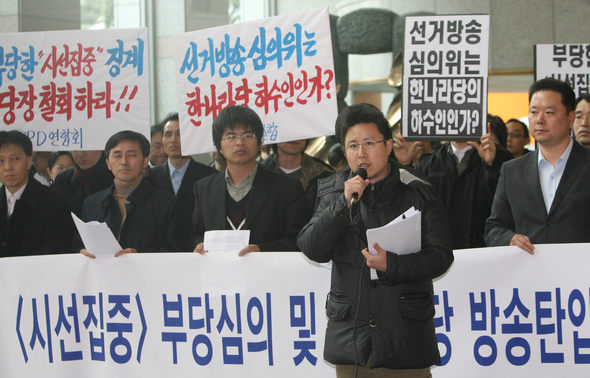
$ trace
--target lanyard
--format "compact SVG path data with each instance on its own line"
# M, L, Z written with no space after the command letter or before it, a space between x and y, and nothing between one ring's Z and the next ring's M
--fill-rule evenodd
M242 221L237 228L234 225L228 216L226 216L226 218L229 224L232 228L234 230L241 230L244 225L245 221L245 217Z

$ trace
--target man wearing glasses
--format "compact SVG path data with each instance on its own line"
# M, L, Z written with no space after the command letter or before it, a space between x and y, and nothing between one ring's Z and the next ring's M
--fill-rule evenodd
M225 170L202 179L197 182L194 189L195 200L192 221L193 227L194 252L202 254L206 252L203 245L204 232L211 230L250 230L250 244L237 254L242 256L250 252L271 251L297 251L296 238L301 228L309 218L307 205L301 184L297 181L266 169L257 163L263 134L263 125L257 114L249 108L240 106L231 106L221 111L213 122L212 130L213 140L218 152L225 158L228 166Z
M316 208L312 218L299 235L298 244L304 254L314 261L323 262L332 261L331 289L326 304L328 322L323 358L336 365L337 378L354 377L356 366L359 377L430 377L430 366L440 361L433 321L434 311L432 279L444 273L453 261L447 217L442 204L429 184L418 178L400 164L389 159L393 144L391 132L387 121L380 110L369 104L359 104L343 109L336 122L336 135L340 139L349 167L319 182ZM373 246L378 254L372 255L367 250L366 229L380 227L397 218L412 207L421 211L421 248L418 252L402 255L392 251L386 251L376 242ZM377 279L371 279L369 267L377 271ZM366 178L361 177L360 167L366 171ZM394 237L404 238L405 234Z

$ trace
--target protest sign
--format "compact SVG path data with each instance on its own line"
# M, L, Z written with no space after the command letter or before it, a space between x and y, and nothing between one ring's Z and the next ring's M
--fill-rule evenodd
M539 80L546 77L551 77L569 83L576 93L576 97L590 93L590 44L585 43L581 44L539 44L535 45L535 80Z
M184 155L215 151L211 133L212 122L222 109L232 105L243 105L252 108L261 118L264 128L263 143L276 143L333 134L334 124L337 115L336 94L328 10L323 8L290 15L273 17L258 21L228 25L186 33L175 37L175 63L182 149Z
M147 39L147 29L115 29L99 31L55 31L0 34L0 116L2 120L2 130L20 130L30 137L35 151L80 150L102 150L111 135L122 130L132 130L142 133L149 139L149 85Z
M409 140L478 140L486 131L489 15L458 15L454 16L419 16L405 17L405 34L402 115L402 135Z

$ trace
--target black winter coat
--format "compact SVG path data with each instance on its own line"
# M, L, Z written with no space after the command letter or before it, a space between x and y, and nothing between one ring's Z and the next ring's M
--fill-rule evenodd
M443 274L451 265L453 258L446 215L441 203L428 184L419 179L395 162L390 161L390 175L383 180L365 189L358 206L353 206L352 224L344 196L344 182L352 175L349 168L319 182L317 208L311 220L302 230L298 239L298 245L306 256L317 262L333 261L330 293L326 305L328 320L324 353L324 359L335 364L355 364L354 336L356 337L357 363L364 367L371 355L371 368L381 367L392 368L426 368L440 361L433 323L434 309L432 279ZM378 280L372 281L361 250L367 247L366 230L387 224L412 206L421 211L422 226L421 235L422 248L419 252L405 255L388 253L386 272L378 272ZM358 317L354 333L357 305Z
M485 247L484 236L485 223L490 213L493 199L499 177L502 164L513 157L509 152L497 146L496 153L492 166L488 166L480 157L476 151L472 151L469 159L467 168L460 174L458 174L456 159L450 149L450 143L439 147L434 153L424 154L421 158L416 168L432 185L434 190L442 200L448 215L452 235L453 249L474 248Z
M121 214L116 200L113 195L114 185L109 188L100 191L90 196L84 201L82 213L82 221L93 221L106 222L123 249L128 248L134 248L139 252L172 251L188 251L190 247L188 243L190 230L190 226L181 221L188 218L177 205L174 196L155 187L144 179L128 197L129 203L126 207L127 215L124 223L121 227ZM78 251L83 245L79 245Z
M29 179L27 185L20 198L16 203L11 218L7 219L7 204L5 186L0 186L0 257L13 256L22 256L71 252L72 239L74 234L74 226L68 201L62 193L54 189L44 186L34 179Z

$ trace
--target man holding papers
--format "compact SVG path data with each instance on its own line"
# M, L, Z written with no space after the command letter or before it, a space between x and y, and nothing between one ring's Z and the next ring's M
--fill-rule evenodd
M430 377L430 366L440 361L433 323L434 309L432 279L446 272L453 260L447 217L442 204L429 185L389 158L393 144L388 122L377 108L367 104L360 104L343 109L336 122L336 135L340 140L350 167L319 182L316 210L311 220L302 230L297 243L305 255L317 262L333 261L331 290L326 305L328 320L324 357L328 361L335 364L338 377L352 377L357 364L360 378L374 373L386 376ZM421 217L420 227L411 234L389 235L394 239L419 238L418 249L414 251L402 250L386 250L377 242L369 246L366 238L367 230L384 226L404 213ZM371 279L370 268L376 269L377 279ZM366 170L366 179L361 178L359 168ZM370 254L368 247L374 247L376 254ZM412 212L412 207L421 213ZM383 240L384 245L392 240ZM406 221L402 218L397 225Z
M159 251L182 251L188 249L188 235L190 231L188 226L179 224L179 220L185 219L189 216L181 216L182 209L176 206L174 196L151 185L149 181L143 178L142 172L148 164L149 156L149 142L143 135L132 131L122 131L113 135L106 143L105 152L107 166L114 176L114 185L90 196L83 202L82 221L97 221L106 223L123 249L116 254L117 256L125 253ZM80 252L90 257L94 257L93 252L82 248Z

